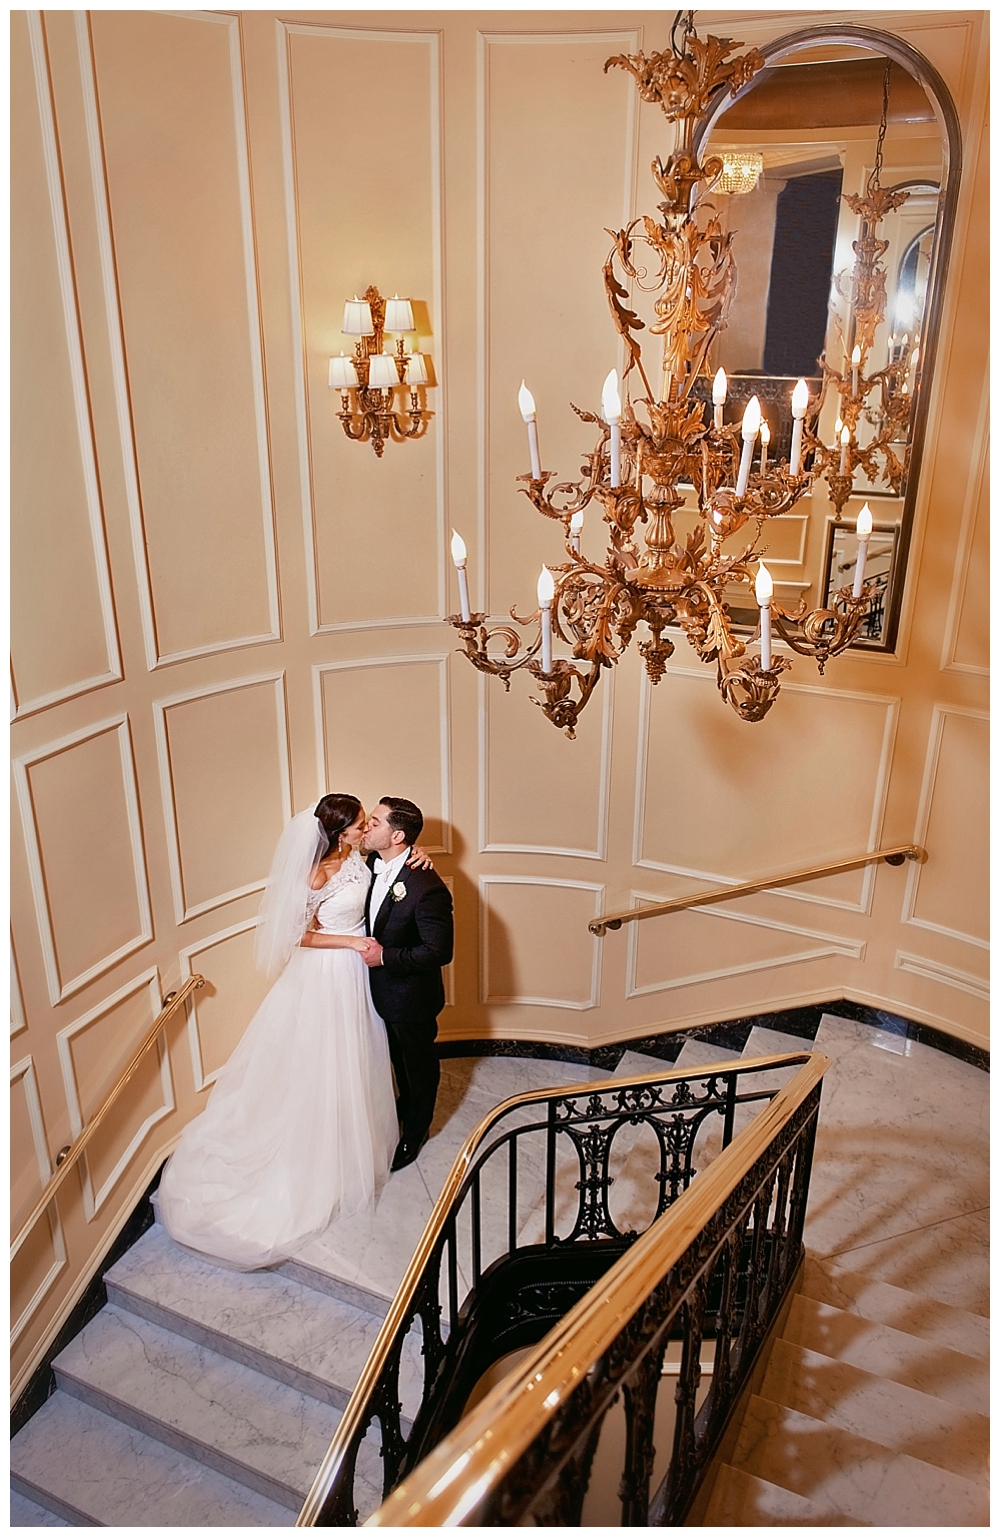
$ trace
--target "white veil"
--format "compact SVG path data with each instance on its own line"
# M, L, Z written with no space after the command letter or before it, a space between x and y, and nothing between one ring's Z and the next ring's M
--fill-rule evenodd
M255 940L255 961L258 968L272 978L286 965L307 927L310 871L327 848L327 837L312 809L297 814L286 826L278 842L259 911Z

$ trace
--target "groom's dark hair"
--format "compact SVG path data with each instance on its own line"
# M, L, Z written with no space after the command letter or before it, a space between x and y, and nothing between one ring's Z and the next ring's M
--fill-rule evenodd
M420 809L412 802L406 799L392 796L382 796L379 803L389 808L389 814L386 820L392 829L404 832L407 844L411 846L415 844L423 828L424 819Z

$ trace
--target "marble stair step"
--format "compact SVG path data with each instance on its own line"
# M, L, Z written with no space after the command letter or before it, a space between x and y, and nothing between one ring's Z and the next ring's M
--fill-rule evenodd
M970 1312L838 1266L834 1261L816 1259L807 1254L801 1294L814 1300L938 1343L968 1355L989 1359L989 1320Z
M701 1525L713 1527L726 1526L852 1526L865 1524L818 1504L803 1496L727 1464L721 1464L718 1470L710 1498Z
M298 1513L341 1416L333 1407L111 1304L90 1321L53 1363L58 1386L64 1391Z
M908 1455L898 1453L874 1441L755 1395L750 1399L730 1463L736 1468L807 1498L821 1508L832 1509L870 1526L956 1526L989 1524L988 1496L983 1485Z
M201 1344L338 1409L344 1408L375 1340L381 1320L377 1316L303 1285L276 1271L239 1272L213 1265L174 1243L160 1226L153 1226L105 1275L109 1301L197 1344ZM419 1336L410 1336L404 1345L400 1376L400 1392L406 1429L419 1401L422 1376Z
M10 1528L17 1528L49 1526L67 1526L71 1524L58 1515L13 1490L10 1496Z
M982 1415L989 1414L989 1365L980 1358L964 1354L932 1340L924 1339L799 1294L795 1297L781 1334L789 1342L895 1381Z
M289 1509L58 1390L11 1441L11 1486L19 1494L62 1517L70 1526L89 1525L120 1527L247 1527L295 1525Z
M989 1455L989 1418L891 1380L779 1339L774 1344L760 1392L761 1397L969 1479L985 1479Z

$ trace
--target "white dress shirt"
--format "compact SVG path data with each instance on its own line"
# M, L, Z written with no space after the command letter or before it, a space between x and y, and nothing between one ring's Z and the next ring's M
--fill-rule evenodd
M411 849L406 847L386 865L381 856L376 857L374 879L370 907L370 927L374 929L375 920L392 886L400 877L403 867L411 853Z

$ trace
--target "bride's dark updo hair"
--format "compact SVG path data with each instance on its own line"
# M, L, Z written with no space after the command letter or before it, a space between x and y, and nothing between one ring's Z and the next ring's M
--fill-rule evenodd
M353 795L333 793L324 796L315 807L314 812L327 838L327 852L338 844L341 833L356 821L362 809L360 800Z

